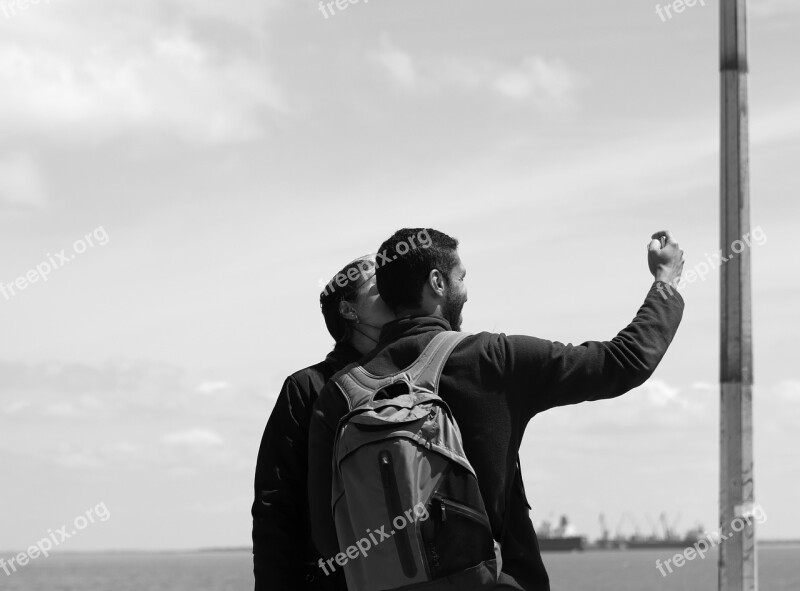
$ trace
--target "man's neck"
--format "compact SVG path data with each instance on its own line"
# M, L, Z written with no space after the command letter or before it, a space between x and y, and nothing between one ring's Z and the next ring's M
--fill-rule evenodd
M430 310L422 308L396 309L395 314L397 319L406 318L414 316L441 316L441 314L438 307L434 310Z

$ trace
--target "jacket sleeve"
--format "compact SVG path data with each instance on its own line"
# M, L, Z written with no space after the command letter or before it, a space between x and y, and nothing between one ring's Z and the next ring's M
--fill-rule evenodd
M307 476L307 421L309 400L291 377L284 384L265 429L259 450L254 484L255 496L252 508L255 590L294 591L303 587L303 560L306 544L305 533L306 511L304 494Z
M340 552L331 507L333 448L336 431L339 421L348 411L348 406L344 397L331 380L322 391L314 406L309 433L309 473L308 482L309 510L312 532L312 539L324 558L332 558Z
M653 373L663 357L676 332L682 318L684 303L682 296L673 288L661 282L654 282L636 316L630 324L609 341L590 341L577 346L525 336L508 336L500 345L505 347L505 373L509 389L522 412L522 416L528 418L548 408L619 396L645 382Z

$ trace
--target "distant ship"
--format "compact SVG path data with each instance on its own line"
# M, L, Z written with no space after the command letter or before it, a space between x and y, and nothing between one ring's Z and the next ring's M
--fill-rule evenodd
M567 516L562 515L558 526L552 527L549 521L543 521L537 530L537 535L540 552L552 552L583 551L587 546L587 538L576 534L575 529L569 522Z
M563 552L580 551L585 550L588 544L586 536L569 536L560 538L556 537L538 538L540 552L555 552L559 551Z
M690 546L710 534L704 534L704 528L699 524L681 536L677 532L677 523L680 515L671 526L667 521L665 512L660 515L659 524L661 528L648 518L653 531L649 536L642 535L634 517L626 511L620 520L615 536L611 537L603 515L600 515L601 537L590 544L586 536L580 535L569 521L566 515L562 515L557 526L553 526L549 520L544 520L536 529L540 552L565 552L589 550L663 549L682 549ZM627 520L633 525L634 533L626 535L621 534L622 527Z

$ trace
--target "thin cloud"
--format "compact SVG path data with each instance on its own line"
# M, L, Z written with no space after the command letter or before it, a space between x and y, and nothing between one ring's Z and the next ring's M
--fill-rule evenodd
M230 389L230 385L224 381L205 381L197 386L196 391L201 394L207 395L211 395L227 391Z
M61 467L72 469L98 469L104 467L105 463L101 460L92 452L81 449L77 450L67 444L61 444L51 460Z
M101 419L105 422L139 420L155 413L165 421L193 418L218 420L223 418L249 421L255 412L262 412L272 399L261 388L251 385L233 387L230 382L221 380L195 380L185 375L182 369L169 364L141 362L134 363L116 362L97 366L54 362L35 364L7 363L0 361L0 382L4 386L0 391L0 412L52 417Z
M411 56L403 51L384 40L380 50L370 53L369 58L382 67L393 80L401 86L408 88L412 88L418 83L418 77L417 68Z
M74 404L67 402L59 402L47 406L44 410L45 414L61 418L79 418L85 416L83 412Z
M16 18L14 31L0 40L0 121L5 130L5 138L35 135L49 139L53 143L99 141L126 134L155 134L208 143L239 142L264 136L270 116L289 111L288 101L273 77L263 53L252 48L267 19L269 8L251 13L249 22L237 9L207 2L195 3L173 2L136 4L137 15L123 21L115 11L114 27L99 27L96 18L83 18L85 6L69 12L58 6L40 6ZM209 37L201 24L212 17L227 21L231 32L226 36ZM246 14L256 3L248 2L240 8ZM170 17L164 23L165 8Z
M3 414L10 415L17 414L31 407L32 403L27 400L16 400L7 404L3 408Z
M472 92L486 92L510 101L530 103L541 110L561 110L575 107L578 88L582 85L582 77L562 61L541 56L529 56L514 64L503 64L485 59L442 58L438 59L416 58L384 37L379 48L368 54L368 59L375 64L400 87L408 91L427 92L456 88Z
M542 107L561 102L573 104L577 81L577 75L560 60L549 60L540 56L527 57L519 66L506 69L496 75L493 84L494 89L502 95L514 100L523 100L532 99L540 103Z

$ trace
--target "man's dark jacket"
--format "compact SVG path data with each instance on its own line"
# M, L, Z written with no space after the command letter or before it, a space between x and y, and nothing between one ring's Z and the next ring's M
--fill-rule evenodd
M360 354L349 346L340 344L320 363L296 372L285 380L264 432L258 455L255 477L255 498L252 508L255 591L268 591L331 590L344 588L344 578L340 576L325 577L317 565L320 556L311 541L307 496L308 431L313 405L325 384L337 371L360 358Z
M513 589L549 591L549 579L541 558L516 462L526 425L535 414L554 407L616 397L644 383L658 366L677 330L685 305L678 291L658 293L661 282L655 282L633 321L609 342L587 342L577 346L525 336L483 333L466 337L456 348L444 367L438 392L451 409L462 434L465 452L476 472L495 538L500 540L505 518L506 528L502 541L503 581ZM324 556L334 557L339 551L331 509L332 447L338 420L349 411L347 399L332 380L323 390L315 406L310 429L309 452L309 497L313 539ZM419 316L397 320L384 327L377 348L358 363L374 375L387 375L411 365L437 332L451 328L442 317Z

